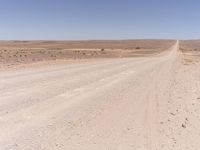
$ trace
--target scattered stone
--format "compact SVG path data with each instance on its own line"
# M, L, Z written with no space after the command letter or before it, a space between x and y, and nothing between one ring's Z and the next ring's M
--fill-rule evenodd
M174 116L176 115L173 113L169 113Z
M182 124L182 127L185 128L186 128L186 125Z
M171 139L175 142L177 140L174 138Z

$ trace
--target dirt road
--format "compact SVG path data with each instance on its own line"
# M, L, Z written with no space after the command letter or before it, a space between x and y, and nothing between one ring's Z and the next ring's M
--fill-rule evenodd
M151 57L112 59L93 62L87 62L80 64L61 65L36 68L27 68L22 70L8 71L1 71L0 76L0 148L2 150L69 150L155 150L184 149L190 150L199 149L200 145L199 141L200 137L200 80L199 76L200 70L199 63L188 65L184 65L182 55L178 49L179 45L178 41L170 50L160 55Z

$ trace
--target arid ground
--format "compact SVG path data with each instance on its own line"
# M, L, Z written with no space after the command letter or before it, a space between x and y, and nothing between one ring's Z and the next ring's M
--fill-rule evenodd
M45 63L52 63L56 61L58 62L62 61L69 62L85 61L86 59L109 58L134 57L132 56L137 57L151 54L160 53L160 51L166 50L168 48L174 43L174 40L129 40L113 41L108 41L0 41L0 67L12 67L16 65L33 64L40 62Z
M200 146L200 48L200 42L188 41L160 40L132 40L127 41L87 41L71 42L60 41L54 42L48 41L4 41L0 42L0 61L2 68L0 72L0 149L5 150L120 150L198 150ZM46 65L39 65L45 62L56 60L79 60L86 59L86 61L75 63L69 63L65 62ZM27 64L26 67L16 67L22 64ZM31 66L33 62L39 64L36 66Z

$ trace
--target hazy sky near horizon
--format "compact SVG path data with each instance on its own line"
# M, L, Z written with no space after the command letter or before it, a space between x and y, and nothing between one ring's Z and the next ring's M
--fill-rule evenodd
M143 38L147 39L152 38L158 38L191 39L200 38L200 1L198 0L0 0L0 40L64 40L110 39L134 39Z

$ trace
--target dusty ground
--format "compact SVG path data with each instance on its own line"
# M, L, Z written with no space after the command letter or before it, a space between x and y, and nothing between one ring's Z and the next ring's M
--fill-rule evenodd
M189 64L194 63L199 61L200 55L200 40L189 40L187 41L180 41L180 50L182 51L185 62L185 64Z
M11 67L16 65L27 64L41 62L47 62L56 60L60 61L62 60L66 61L71 61L83 59L100 58L114 58L142 56L161 52L159 51L165 50L171 46L175 42L172 40L126 40L122 41L0 41L0 67L10 66Z
M100 60L78 64L63 64L38 68L32 68L20 69L12 71L1 71L0 76L0 149L5 150L13 149L16 150L68 150L161 150L198 150L200 146L199 140L200 136L200 64L193 52L180 50L178 41L172 48L158 55L143 57Z

